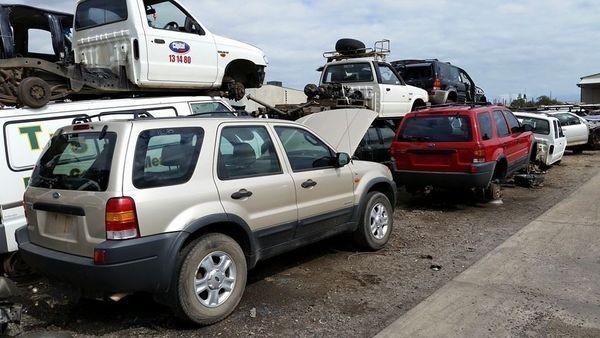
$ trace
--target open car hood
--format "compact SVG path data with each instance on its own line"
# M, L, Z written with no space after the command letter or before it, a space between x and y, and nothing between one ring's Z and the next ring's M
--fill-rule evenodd
M362 139L370 126L378 114L374 111L366 109L334 109L312 114L302 117L295 121L308 127L334 147L337 152L344 152L352 156L358 147Z

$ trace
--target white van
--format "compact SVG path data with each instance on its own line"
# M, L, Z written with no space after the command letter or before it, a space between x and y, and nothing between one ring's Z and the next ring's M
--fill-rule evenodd
M148 114L154 117L166 117L182 115L200 114L213 115L234 114L233 109L227 101L221 98L204 96L198 97L175 97L141 98L91 100L63 103L53 103L39 109L21 108L0 108L0 226L0 256L17 250L14 231L26 223L21 201L31 173L42 149L56 130L66 125L72 124L74 119L103 120L125 119L132 118L136 114Z

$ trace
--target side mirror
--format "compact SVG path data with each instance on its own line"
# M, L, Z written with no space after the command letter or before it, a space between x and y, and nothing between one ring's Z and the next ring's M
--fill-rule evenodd
M528 124L524 124L522 127L522 130L526 132L531 131L535 130L534 129L532 125Z
M349 162L350 163L351 158L350 157L347 153L337 153L336 156L335 167L338 168L346 166Z

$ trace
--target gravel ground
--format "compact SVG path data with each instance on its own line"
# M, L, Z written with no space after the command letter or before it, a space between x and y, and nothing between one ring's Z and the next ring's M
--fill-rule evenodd
M378 332L552 206L600 171L600 156L594 152L585 152L580 155L567 154L560 165L547 170L543 187L533 189L507 186L503 187L503 204L482 204L467 195L444 193L415 197L402 193L396 210L393 234L386 248L376 253L356 251L345 237L336 237L260 263L249 275L245 294L237 310L225 320L209 327L197 328L174 319L169 308L156 304L149 295L128 296L119 302L105 302L86 300L75 301L43 280L20 286L21 294L19 298L25 309L20 328L11 327L10 334L63 332L77 336L207 337L288 336L311 337L325 336L346 337L370 337Z

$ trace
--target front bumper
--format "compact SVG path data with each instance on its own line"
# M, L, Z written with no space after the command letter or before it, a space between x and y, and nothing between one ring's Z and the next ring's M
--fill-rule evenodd
M168 291L175 270L177 250L185 238L184 233L180 232L169 233L122 241L106 241L99 244L96 248L106 250L106 264L99 265L94 263L92 258L79 256L48 249L30 242L26 226L21 228L16 231L16 236L22 258L32 268L51 279L66 283L86 294L100 294L136 292L142 291L146 292L157 293Z

